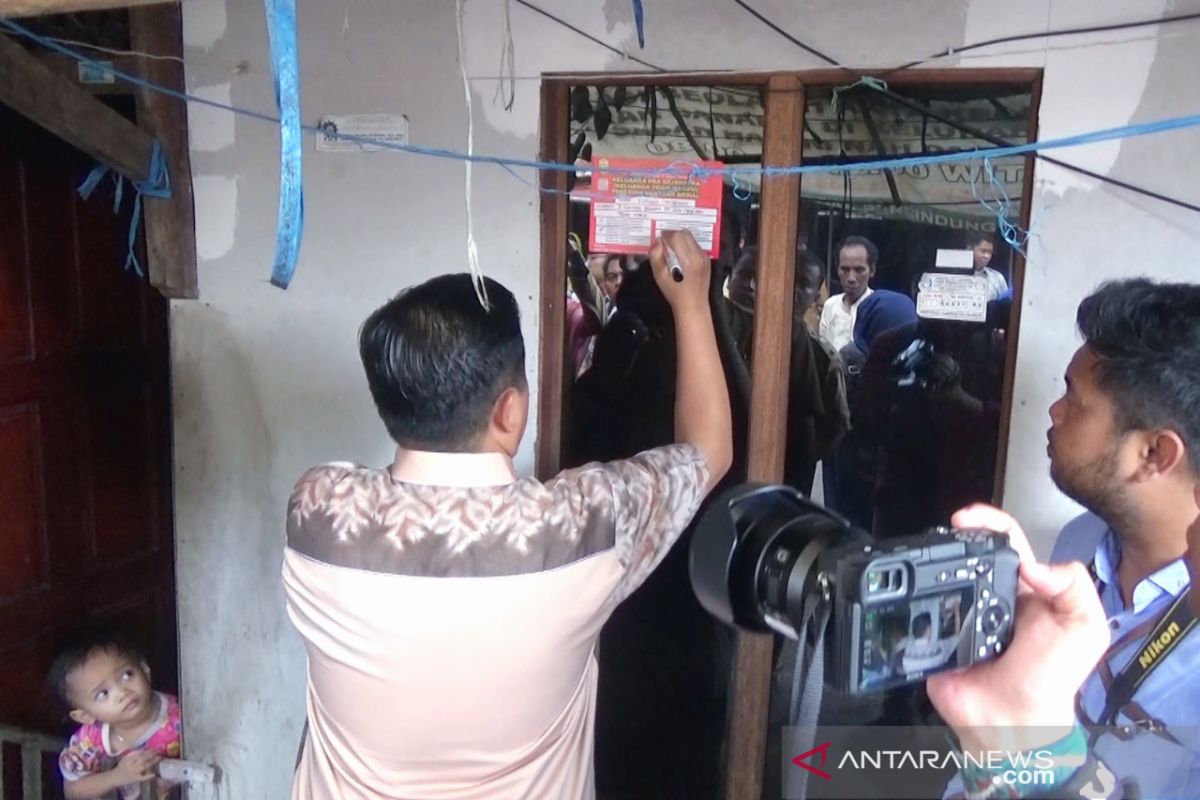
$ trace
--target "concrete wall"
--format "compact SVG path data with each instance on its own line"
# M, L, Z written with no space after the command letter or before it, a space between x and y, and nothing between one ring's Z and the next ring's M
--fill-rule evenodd
M303 652L283 613L278 577L285 501L294 478L310 463L335 458L383 464L393 450L371 406L356 358L355 329L368 312L398 288L465 265L463 165L390 153L328 155L305 148L306 229L296 280L286 293L268 285L277 207L278 135L270 125L193 105L190 115L202 299L172 307L178 551L183 694L189 755L221 764L227 777L223 800L284 797L303 717ZM1027 522L1041 550L1075 509L1048 483L1044 450L1045 410L1061 388L1061 373L1076 342L1071 320L1076 302L1103 278L1134 273L1192 279L1200 228L1196 215L1038 165L1033 244L1025 294L1007 485L1008 505ZM303 0L299 12L304 118L334 113L394 112L409 115L413 142L457 148L465 146L465 109L456 56L454 4L446 0ZM850 65L893 64L952 45L1001 35L1196 10L1200 2L1015 0L1011 3L855 0L758 0L753 5L792 31ZM1197 111L1200 106L1196 25L1088 37L1012 45L1013 54L939 62L944 66L1019 65L1046 68L1040 123L1042 138ZM493 102L504 10L500 0L469 0L464 18L479 151L533 158L537 150L537 79L542 71L636 69L633 65L514 3L512 14L518 81L515 107L509 113ZM671 69L801 69L820 65L732 4L653 0L646 4L646 60ZM188 0L184 3L187 83L194 93L258 110L274 111L262 4L248 0ZM476 168L474 228L486 271L514 289L523 304L531 380L536 374L538 223L535 191L496 168ZM1059 153L1076 163L1200 203L1200 193L1186 166L1200 162L1200 133L1185 132ZM628 0L585 4L540 0L540 4L586 31L633 53L637 47ZM532 431L518 463L531 469Z

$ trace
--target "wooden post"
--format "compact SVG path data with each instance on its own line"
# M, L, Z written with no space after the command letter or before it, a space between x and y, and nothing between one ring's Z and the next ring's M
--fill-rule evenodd
M800 185L798 176L763 178L754 336L751 369L752 378L748 451L748 480L768 482L782 481L788 401L795 257ZM728 747L725 793L726 800L753 800L762 796L770 688L772 636L739 631L736 638L727 739ZM765 166L798 164L801 154L804 101L803 85L797 75L776 75L769 80L766 101L763 162Z
M566 294L566 235L568 228L567 210L569 200L566 195L567 173L558 171L541 173L537 186L557 192L541 191L539 200L541 229L539 372L541 376L537 415L536 474L543 479L553 476L561 469L564 411L570 377L567 369L565 308ZM561 81L546 81L541 86L540 118L542 147L540 156L543 161L566 162L569 145L569 86Z
M138 86L136 93L138 125L158 139L163 149L171 181L171 196L167 198L144 197L143 202L148 270L151 283L167 298L196 298L198 294L197 262L186 104L178 99ZM162 55L182 55L181 8L175 4L134 7L129 11L131 44L134 50ZM180 91L185 89L183 66L180 62L157 59L144 59L140 74L150 82Z

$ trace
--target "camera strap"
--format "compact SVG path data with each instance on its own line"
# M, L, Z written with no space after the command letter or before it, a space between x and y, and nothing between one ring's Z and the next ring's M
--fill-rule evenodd
M1161 727L1140 706L1132 702L1137 690L1198 623L1190 608L1189 599L1191 590L1188 586L1173 601L1167 610L1159 617L1140 648L1121 671L1114 677L1108 664L1109 656L1126 645L1131 639L1141 634L1146 624L1139 626L1111 646L1098 665L1097 671L1106 688L1106 701L1102 714L1095 724L1113 726L1119 713L1124 713L1138 726ZM1077 707L1084 722L1089 722L1082 711L1081 699L1077 695ZM1097 738L1099 732L1093 731L1092 742Z
M813 714L812 725L816 723L815 713L819 712L823 675L823 639L831 612L828 601L814 599L806 604L798 626L792 621L797 637L797 655L794 667L789 706L789 724L798 726L806 724L800 721L806 710ZM813 538L800 553L792 570L794 574L806 575L821 553L831 543L827 534ZM813 691L810 687L814 671L818 672L815 693L815 712L805 708L805 699L811 696ZM807 649L811 637L817 641L816 651L810 654ZM817 628L809 630L815 620Z
M808 604L800 625L796 628L798 649L793 677L789 723L800 730L794 743L796 752L808 752L814 744L821 705L824 685L825 634L831 615L831 603L824 601ZM798 798L805 798L808 774L808 770L788 770L784 796Z

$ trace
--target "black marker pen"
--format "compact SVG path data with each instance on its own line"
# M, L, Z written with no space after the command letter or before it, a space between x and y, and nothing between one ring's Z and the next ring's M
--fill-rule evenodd
M664 243L664 246L671 276L677 282L682 282L684 277L682 268L677 256L671 248Z

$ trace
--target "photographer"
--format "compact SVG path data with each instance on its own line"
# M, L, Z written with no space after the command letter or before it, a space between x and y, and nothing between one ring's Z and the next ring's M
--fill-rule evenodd
M1187 636L1195 617L1186 600L1200 555L1196 487L1200 472L1200 286L1134 279L1106 284L1080 304L1076 321L1085 341L1066 370L1066 393L1050 408L1049 455L1055 485L1089 510L1064 528L1054 549L1054 562L1084 562L1051 568L1023 565L1024 591L1013 647L997 661L929 681L930 696L948 721L970 741L973 725L1101 725L1090 749L1123 782L1136 782L1142 798L1175 798L1200 796L1200 753L1195 736L1184 733L1200 719L1200 683L1194 679L1200 660L1200 636ZM974 510L954 523L1020 531L1010 518ZM1098 637L1100 613L1108 618L1109 637ZM1015 796L979 790L967 797ZM1057 743L1078 749L1079 735ZM1184 557L1191 539L1193 563ZM1073 709L1066 707L1078 687Z

